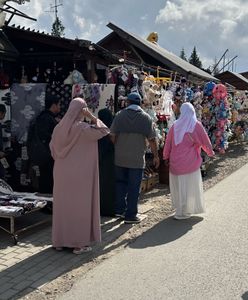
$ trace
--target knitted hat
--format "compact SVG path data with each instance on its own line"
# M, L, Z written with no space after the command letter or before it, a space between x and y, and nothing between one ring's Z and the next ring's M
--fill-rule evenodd
M142 99L141 98L140 94L136 92L133 92L127 95L127 100L129 100L133 102L134 103L138 104L138 105L140 104Z

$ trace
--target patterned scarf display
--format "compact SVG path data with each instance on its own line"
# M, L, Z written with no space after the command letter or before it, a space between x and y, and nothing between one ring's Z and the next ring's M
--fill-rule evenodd
M73 85L72 94L72 98L79 96L83 97L85 100L90 110L97 116L98 112L102 109L107 108L111 111L114 112L115 106L115 84L101 84L96 83L92 84L77 84Z

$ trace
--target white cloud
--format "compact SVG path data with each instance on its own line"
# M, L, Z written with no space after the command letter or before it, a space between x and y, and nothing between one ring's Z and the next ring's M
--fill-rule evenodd
M247 20L248 16L248 3L241 0L228 0L224 1L208 0L207 1L201 0L178 0L177 3L178 4L167 1L163 9L160 10L156 18L155 22L158 24L167 24L176 23L182 26L179 26L178 31L183 25L188 24L186 25L192 24L195 29L196 30L203 30L213 24L216 26L216 30L221 29L223 31L230 32L234 29L236 24L241 21ZM195 23L198 27L194 27Z
M20 25L27 28L29 27L35 29L42 31L50 31L51 26L47 27L48 23L49 22L47 22L43 24L42 23L38 21L43 17L50 20L52 25L52 18L49 12L50 8L48 4L43 1L37 0L30 0L30 3L26 1L24 5L20 5L10 2L10 5L19 10L28 16L38 20L37 21L37 22L34 21L26 18L15 16L14 17L11 23L11 24Z
M220 27L222 31L222 38L226 38L228 39L230 35L234 32L235 28L238 26L237 22L236 22L232 20L222 20L220 23Z
M74 15L74 25L77 27L79 27L80 35L77 37L84 39L91 39L93 34L97 34L99 31L99 27L92 21L88 19L88 20L82 17L80 17L76 15ZM100 25L101 27L101 24Z
M181 40L180 44L189 49L196 45L201 53L203 62L208 63L216 56L221 56L225 49L229 48L234 52L238 52L244 62L244 57L248 44L247 45L248 33L247 29L248 25L248 1L238 0L227 0L223 1L209 0L176 0L174 1L167 1L162 9L160 9L156 17L155 22L160 26L166 26L170 31L170 36L174 33L175 43L177 45L177 40Z
M76 15L75 17L74 15L74 22L76 26L77 24L80 28L80 29L84 30L86 25L86 21L85 19L80 17Z
M166 6L162 9L159 12L159 14L156 19L156 22L161 23L173 21L177 21L182 20L183 16L183 14L180 7L177 5L169 1L167 1Z
M148 15L148 14L141 16L140 20L141 19L143 21L147 20L149 16Z

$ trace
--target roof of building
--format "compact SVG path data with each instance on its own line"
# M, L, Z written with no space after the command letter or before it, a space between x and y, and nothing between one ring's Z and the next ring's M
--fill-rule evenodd
M225 72L215 75L216 77L222 81L230 84L236 88L236 89L241 90L248 90L248 79L242 75L241 74L229 71L225 71Z
M18 56L19 54L17 50L12 44L9 40L8 38L2 30L0 30L0 51L1 57L7 58L8 59L12 59Z
M216 80L218 81L215 77L208 73L200 69L186 61L181 58L158 45L148 41L132 33L127 32L113 24L114 23L109 23L107 26L111 29L120 37L125 40L137 49L139 49L157 60L170 69L184 76L190 76L206 80ZM98 43L101 44L108 39L108 36L103 39Z
M248 71L245 72L239 73L246 78L248 78Z
M36 52L44 53L44 52L57 54L62 53L74 53L78 59L82 58L86 58L97 57L102 61L106 60L106 64L112 62L116 62L118 59L107 50L93 43L89 40L79 39L78 38L72 39L61 37L54 36L48 33L42 32L19 26L12 25L10 26L4 26L3 31L6 37L8 36L8 40L11 40L16 47L20 53L28 53L32 54ZM25 40L25 42L20 42Z

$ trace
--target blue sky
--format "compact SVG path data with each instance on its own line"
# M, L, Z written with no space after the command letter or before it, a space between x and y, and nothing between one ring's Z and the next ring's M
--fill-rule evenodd
M189 57L194 46L195 46L205 68L214 64L215 59L219 59L226 49L229 49L226 60L230 59L237 55L239 55L235 62L236 72L248 71L247 48L248 50L248 0L173 0L169 1L163 0L64 0L57 0L58 3L64 3L59 8L59 17L66 28L65 33L66 37L86 39L97 42L112 31L105 25L111 22L127 31L137 34L141 37L146 38L150 32L156 31L159 37L158 41L159 45L178 55L183 46L188 57ZM23 5L15 5L17 8L30 15L38 19L34 22L14 17L12 23L50 32L52 24L54 20L54 14L49 12L50 5L54 5L54 0L31 0ZM13 2L8 3L14 6Z

